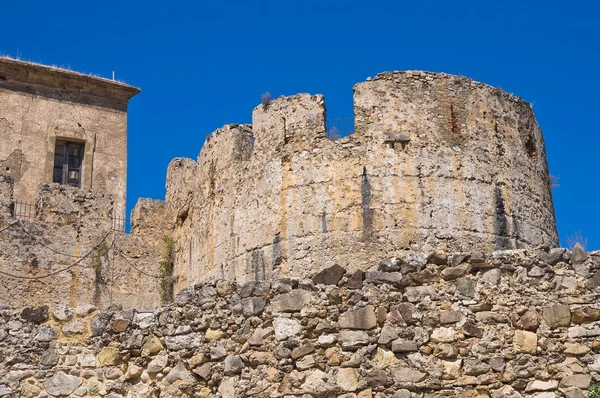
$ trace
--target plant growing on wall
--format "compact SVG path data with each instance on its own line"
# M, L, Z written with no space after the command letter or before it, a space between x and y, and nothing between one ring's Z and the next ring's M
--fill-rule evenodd
M596 382L594 383L592 383L589 388L589 398L600 398L600 383Z
M164 236L165 248L163 257L159 264L160 292L160 298L161 302L171 302L173 299L173 281L174 283L173 274L174 263L173 240L170 236Z

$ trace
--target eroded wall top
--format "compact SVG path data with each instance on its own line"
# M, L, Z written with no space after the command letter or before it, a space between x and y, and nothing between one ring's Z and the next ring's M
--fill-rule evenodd
M219 129L208 138L197 161L178 159L169 166L166 201L178 211L174 234L178 245L176 266L180 287L205 279L219 277L241 280L261 280L286 275L302 276L334 264L353 268L408 249L421 250L438 247L454 250L490 250L542 245L554 246L558 243L543 136L528 103L499 89L458 76L414 71L381 74L354 87L354 134L334 141L326 138L326 108L322 95L301 94L277 99L253 109L253 126L230 125Z

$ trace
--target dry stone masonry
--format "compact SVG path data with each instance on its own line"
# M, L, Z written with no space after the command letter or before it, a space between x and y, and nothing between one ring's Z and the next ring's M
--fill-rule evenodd
M101 311L90 305L74 307L59 305L0 311L0 397L68 396L73 397L304 397L382 398L485 397L586 397L589 386L600 379L600 307L598 303L600 280L600 252L587 254L578 246L574 251L544 248L446 254L442 249L426 255L408 250L366 270L348 271L334 265L308 279L287 278L239 284L225 280L203 283L180 291L174 303L150 312L118 307Z

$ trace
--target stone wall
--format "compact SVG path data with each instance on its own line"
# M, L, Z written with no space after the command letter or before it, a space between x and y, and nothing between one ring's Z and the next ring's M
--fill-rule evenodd
M578 246L572 253L564 249L505 250L488 253L446 253L440 249L427 254L405 251L400 257L387 259L365 271L348 272L337 265L307 279L276 279L270 282L251 282L241 285L224 280L197 285L180 291L174 304L148 313L128 308L99 311L92 306L60 306L0 311L0 397L68 396L77 397L282 397L404 398L465 397L586 397L589 386L600 381L600 307L598 303L600 280L600 252L587 254Z
M91 190L85 191L72 187L55 184L44 185L38 194L33 218L17 219L13 218L14 204L11 199L13 184L7 177L0 176L0 306L17 307L28 305L67 305L92 304L99 308L106 308L114 304L133 305L141 309L154 309L160 303L158 270L165 248L163 238L164 232L158 223L151 228L149 224L155 221L139 210L135 212L134 223L141 232L129 234L123 232L124 225L115 225L114 203L111 196ZM152 201L143 201L144 206L149 206Z
M82 175L82 188L111 194L115 200L116 209L124 216L125 210L127 158L127 105L129 98L138 93L139 89L118 82L56 68L4 58L0 58L0 173L11 177L15 183L15 197L17 201L34 202L41 185L52 182L55 146L57 140L73 141L85 144Z
M265 280L286 276L304 276L334 264L357 269L386 256L395 255L408 248L421 251L436 247L451 250L493 250L558 244L543 136L530 105L518 97L463 77L421 72L384 73L354 86L354 135L333 141L326 138L326 111L323 96L303 94L277 99L253 109L253 125L227 125L209 136L196 161L176 158L168 168L166 206L173 210L173 235L177 243L176 266L179 289L199 281L221 278L240 281Z

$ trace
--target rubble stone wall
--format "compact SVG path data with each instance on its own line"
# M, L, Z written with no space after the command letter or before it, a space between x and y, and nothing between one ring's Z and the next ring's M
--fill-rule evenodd
M384 73L354 87L354 135L332 141L326 138L326 110L323 96L303 94L280 98L253 109L253 125L228 125L210 134L196 161L176 158L168 168L166 204L175 211L173 235L177 244L176 261L177 288L201 281L219 278L241 281L264 280L286 276L304 276L334 264L356 269L408 248L424 251L435 247L450 250L487 250L517 248L539 245L557 246L558 242L543 136L528 102L500 90L459 76L420 72Z
M90 190L86 191L56 184L44 185L38 194L34 218L18 219L13 218L14 205L11 196L13 185L9 178L0 176L0 253L0 307L19 307L27 305L68 305L74 307L80 304L92 304L99 308L106 308L113 304L133 306L140 309L153 309L160 304L158 268L165 249L159 222L152 229L148 223L155 223L151 217L146 218L143 211L136 212L135 224L142 233L127 234L123 232L124 225L117 225L122 220L114 220L114 202L110 195ZM155 209L163 206L165 202L159 202ZM147 205L152 201L143 201Z
M406 251L364 271L349 272L336 265L306 279L275 279L269 282L249 282L242 285L224 279L189 287L179 293L174 304L149 312L114 307L103 312L90 305L72 308L64 305L0 311L0 397L70 396L75 397L283 397L324 398L545 397L587 397L588 389L600 381L600 304L600 253L586 253L578 246L573 252L562 249L537 249L445 254L441 249L428 254Z

